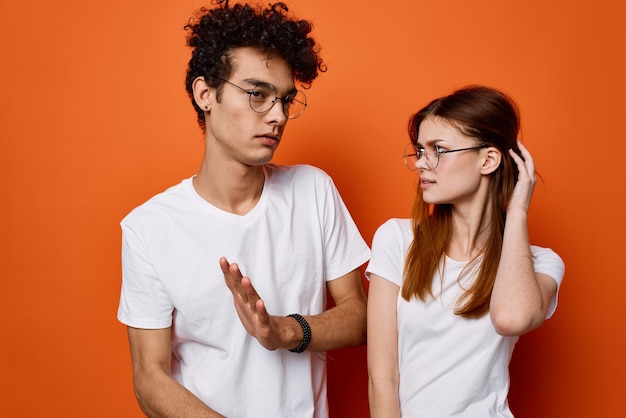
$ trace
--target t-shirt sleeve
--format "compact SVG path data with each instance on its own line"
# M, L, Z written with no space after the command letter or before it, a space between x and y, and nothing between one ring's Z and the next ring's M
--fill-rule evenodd
M404 236L407 232L402 229L409 225L404 225L402 221L397 219L390 219L379 227L374 236L372 243L372 253L365 274L368 279L370 274L375 274L401 287L403 271L407 248Z
M535 246L531 246L531 251L533 258L534 268L535 272L545 274L553 278L557 285L557 290L551 301L547 312L546 319L550 318L555 312L558 302L558 295L564 274L565 266L561 258L552 249Z
M324 219L325 237L324 241L326 258L326 270L325 274L326 280L334 280L358 268L370 258L370 250L358 229L339 193L332 180L328 177L324 210Z
M170 327L172 323L172 315L173 307L169 297L157 275L144 244L139 235L130 227L122 223L122 287L117 317L120 322L132 327L150 329L157 329Z

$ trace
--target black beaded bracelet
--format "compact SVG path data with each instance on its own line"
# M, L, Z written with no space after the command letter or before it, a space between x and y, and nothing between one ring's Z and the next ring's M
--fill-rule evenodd
M300 314L294 313L286 316L291 317L297 320L303 331L304 336L303 339L297 347L293 349L289 349L290 352L301 353L305 351L311 340L311 331L310 327L308 323Z

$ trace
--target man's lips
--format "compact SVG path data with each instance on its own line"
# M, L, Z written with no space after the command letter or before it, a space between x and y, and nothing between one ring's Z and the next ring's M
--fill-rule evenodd
M258 135L257 138L259 138L263 144L268 145L274 146L278 144L280 142L280 138L278 135L272 134L261 134L263 135Z

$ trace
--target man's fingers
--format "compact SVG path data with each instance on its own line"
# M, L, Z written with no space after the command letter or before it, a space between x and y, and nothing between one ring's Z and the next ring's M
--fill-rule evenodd
M259 298L256 302L256 309L259 320L259 322L263 325L268 326L270 321L270 317L268 313L264 304L263 300Z
M220 257L219 262L220 267L223 273L224 274L226 275L228 273L230 265L226 258L224 257Z
M241 280L241 284L242 296L246 302L250 304L252 309L256 308L254 306L260 299L260 297L252 285L249 277L243 276Z
M232 288L234 287L238 292L241 292L241 289L239 289L242 276L237 263L229 263L225 257L221 257L219 261L220 266L223 273L227 285Z

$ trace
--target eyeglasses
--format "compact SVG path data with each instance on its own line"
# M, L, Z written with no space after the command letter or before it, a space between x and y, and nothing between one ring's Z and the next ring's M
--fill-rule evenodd
M432 170L436 168L439 163L440 155L450 153L465 151L476 150L488 147L488 145L482 145L473 147L450 150L447 150L437 146L432 147L428 149L422 147L418 148L414 144L410 143L405 146L403 157L405 164L409 170L413 171L417 170L417 162L424 157L427 167Z
M274 88L266 84L260 84L256 85L251 89L245 89L225 79L221 80L245 92L249 97L249 104L252 110L258 113L266 113L273 107L276 102L280 100L283 108L283 112L288 119L294 119L300 116L304 111L307 105L307 100L304 92L297 90L290 94L281 98L277 96Z

